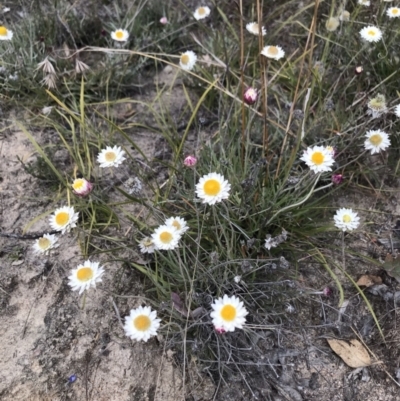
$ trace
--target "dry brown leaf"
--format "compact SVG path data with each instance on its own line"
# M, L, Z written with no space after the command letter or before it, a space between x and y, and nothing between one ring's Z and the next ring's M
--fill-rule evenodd
M381 277L375 275L365 274L360 277L357 282L357 285L362 286L369 287L376 284L380 284L383 282L382 281Z
M357 368L361 367L370 366L372 362L368 352L362 344L362 343L355 339L351 339L349 343L345 341L336 339L327 339L328 342L333 351L349 366L353 368Z

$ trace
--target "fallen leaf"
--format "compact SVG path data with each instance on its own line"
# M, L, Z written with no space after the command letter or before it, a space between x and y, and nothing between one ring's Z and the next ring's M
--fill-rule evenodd
M359 286L362 286L369 287L376 284L380 284L383 282L382 281L381 277L375 275L365 274L366 275L362 275L358 280L356 284Z
M389 254L387 254L383 267L390 276L394 278L399 282L400 282L400 258L393 258L393 256Z
M334 339L327 339L328 343L334 352L349 366L353 368L357 368L361 367L370 366L372 362L368 352L362 344L362 343L355 339L353 339L348 342L342 340Z

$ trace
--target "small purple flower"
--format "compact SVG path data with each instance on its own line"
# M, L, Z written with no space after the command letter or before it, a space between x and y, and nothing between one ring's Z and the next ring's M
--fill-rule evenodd
M343 175L341 174L333 174L331 178L333 183L333 184L338 185L342 183L344 179Z
M221 327L222 328L217 328L216 326L215 330L217 333L221 335L225 333L226 331L225 329Z
M254 105L252 104L256 103L258 96L257 90L251 87L248 87L244 93L243 98L244 102L249 105Z
M189 155L184 160L184 165L188 167L192 167L196 165L197 163L197 158L195 156Z
M72 384L73 383L77 380L77 376L74 374L72 375L68 378L68 382Z
M331 288L329 287L325 287L323 290L323 295L327 297L331 296L333 292Z

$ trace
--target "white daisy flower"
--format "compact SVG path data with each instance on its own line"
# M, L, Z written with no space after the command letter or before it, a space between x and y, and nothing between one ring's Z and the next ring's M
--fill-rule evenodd
M342 208L338 210L337 211L334 217L335 225L335 226L343 231L351 231L355 229L359 226L359 218L356 212L355 212L351 209Z
M68 277L70 285L74 291L79 290L79 294L82 294L84 290L87 290L91 287L96 287L96 283L102 281L101 276L103 275L104 271L102 267L99 267L99 262L92 262L88 260L71 271L71 275Z
M384 95L378 94L377 96L369 100L368 104L367 105L369 109L368 114L371 114L373 118L377 118L378 117L382 114L387 112L386 102L385 97Z
M113 147L107 146L106 149L101 150L97 157L97 161L100 163L100 167L104 168L107 167L116 167L120 165L125 159L124 154L126 153L120 148L122 147L115 146Z
M189 228L187 225L187 223L183 218L179 217L171 217L165 221L165 225L174 227L177 231L179 235L183 235Z
M76 227L76 223L80 214L75 212L73 207L63 206L65 207L58 208L50 218L50 225L52 229L59 231L63 234L70 231L70 229Z
M284 50L279 46L265 46L261 52L261 54L268 58L274 59L277 60L281 59L285 54Z
M332 32L336 30L339 27L340 23L339 18L335 17L331 17L329 18L328 18L325 25L327 30L330 32Z
M114 40L123 42L128 40L129 36L129 34L127 30L123 29L118 29L112 32L111 31L111 36Z
M361 29L359 33L361 37L365 40L369 42L377 42L381 40L383 35L382 36L382 31L378 28L374 26L370 25L372 26L363 27L365 28Z
M156 249L161 250L170 250L176 248L181 237L177 230L174 226L162 225L155 230L151 237Z
M181 55L180 60L180 66L183 70L187 70L188 71L192 70L197 60L197 58L196 54L192 51L187 51Z
M306 162L309 168L316 173L331 171L331 167L334 163L333 155L330 149L328 149L322 146L315 146L312 148L308 147L304 152L302 157L300 159Z
M156 311L152 311L150 307L143 307L141 306L137 308L130 311L130 315L125 317L125 322L124 329L127 336L134 340L147 342L150 337L157 335L157 329L159 328L161 320L157 318L157 314Z
M230 297L226 294L221 298L217 298L211 306L213 310L210 315L212 319L213 324L216 329L222 329L229 332L233 332L237 328L242 328L246 321L245 317L248 313L242 302L235 296Z
M400 118L400 104L398 105L394 108L394 112L396 116Z
M389 136L386 132L383 131L378 129L379 130L371 130L366 133L366 138L364 145L366 150L371 150L371 154L378 153L382 150L386 150L390 145L390 141Z
M260 30L258 24L259 23L253 22L251 23L246 24L246 29L252 34L257 36L260 34ZM266 30L262 25L261 30L261 32L263 36L266 35Z
M156 247L155 246L151 237L145 237L139 242L139 246L141 253L154 253Z
M358 4L365 6L370 6L370 0L358 0Z
M0 26L0 40L11 40L13 36L13 32L5 27L4 26Z
M209 16L211 11L209 7L205 6L201 6L196 9L193 15L196 20L200 20L205 18Z
M225 199L229 198L229 193L231 186L228 181L224 179L223 175L213 172L215 173L210 173L200 178L199 182L196 185L196 194L201 200L202 198L202 203L207 203L213 205L220 202Z
M35 252L38 253L47 254L51 251L49 250L52 249L57 248L59 245L55 243L59 240L58 239L55 235L49 234L44 234L42 237L36 240L34 245L33 246Z
M396 18L400 17L400 8L396 7L390 7L387 11L386 13L389 18Z
M81 197L86 196L91 192L93 188L93 184L85 179L86 178L78 178L73 181L72 185L73 191L76 195L81 196Z

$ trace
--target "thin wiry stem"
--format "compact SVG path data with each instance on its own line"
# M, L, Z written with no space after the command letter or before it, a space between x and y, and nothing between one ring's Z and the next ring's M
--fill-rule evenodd
M242 0L240 0L239 4L240 10L240 65L240 75L241 91L242 97L245 89L244 78L245 61L244 58L244 32L243 11ZM245 130L246 132L246 119L244 102L242 100L241 107L242 129L242 140L241 149L242 165L244 166L245 162L246 136Z

